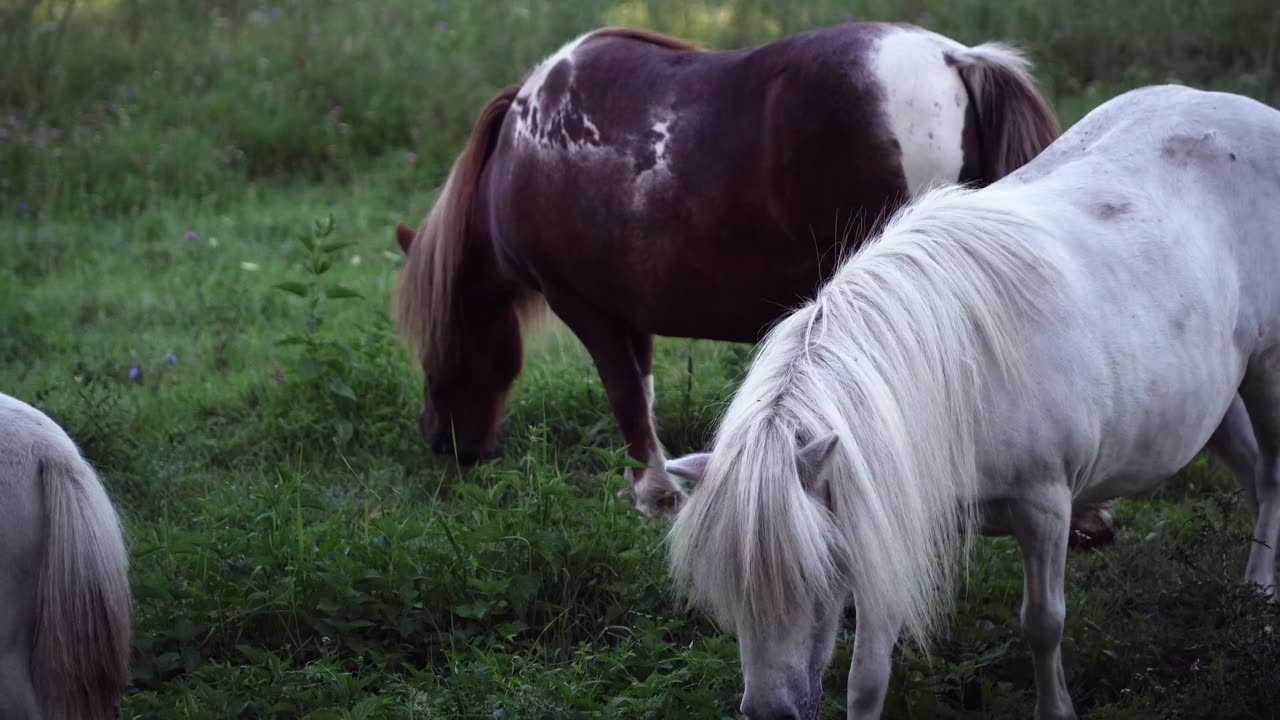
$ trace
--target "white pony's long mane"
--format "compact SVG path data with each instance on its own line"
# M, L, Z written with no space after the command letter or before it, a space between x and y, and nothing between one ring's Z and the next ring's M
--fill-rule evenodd
M907 636L925 648L951 595L969 537L976 529L977 474L974 445L975 427L980 418L984 367L1016 388L1021 381L1013 331L1038 308L1034 293L1050 285L1058 270L1039 250L1051 234L1030 194L997 187L979 191L951 187L928 191L886 223L880 238L849 259L811 302L778 324L769 334L722 421L706 472L669 534L672 574L684 596L729 626L739 619L771 624L817 601L844 599L851 590L860 612L902 614ZM811 497L802 484L796 456L800 446L834 431L838 437L826 498Z

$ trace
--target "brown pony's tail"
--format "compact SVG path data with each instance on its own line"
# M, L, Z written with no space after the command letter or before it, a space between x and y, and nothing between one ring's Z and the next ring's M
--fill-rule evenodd
M1057 138L1060 132L1058 120L1050 106L1040 93L1031 74L1031 64L1018 49L1002 43L991 42L949 54L967 88L978 117L984 182L994 182L1026 164Z
M44 551L37 584L35 636L30 664L36 693L45 720L115 720L120 714L119 702L128 684L131 634L131 603L127 554L118 517L95 471L80 457L56 449L39 463L46 523Z
M428 372L440 366L448 341L455 281L465 247L468 219L477 184L506 114L520 87L515 84L502 90L486 104L475 123L467 144L455 162L435 204L415 236L401 226L397 233L397 239L406 255L397 286L394 304L399 331L414 349ZM545 300L540 294L530 292L516 298L518 312L523 328L547 310Z

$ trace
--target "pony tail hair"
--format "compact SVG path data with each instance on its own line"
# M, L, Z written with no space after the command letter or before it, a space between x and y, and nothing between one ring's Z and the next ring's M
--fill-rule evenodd
M520 85L512 85L500 91L485 105L473 127L469 140L452 167L440 194L410 246L397 283L394 306L399 332L414 350L428 371L439 367L444 356L453 308L454 280L459 270L465 249L468 219L478 181L509 107L519 90ZM532 314L522 307L521 316Z
M36 623L31 664L36 693L45 720L113 720L119 716L119 702L128 685L131 635L131 595L129 586L127 554L118 517L95 471L81 458L56 450L40 462L39 476L44 502L46 531L45 552L37 580Z
M1060 128L1056 115L1039 90L1031 74L1031 63L1020 50L1004 43L990 42L948 54L965 84L979 120L983 177L985 183L991 183L1013 172L1033 159L1059 136Z

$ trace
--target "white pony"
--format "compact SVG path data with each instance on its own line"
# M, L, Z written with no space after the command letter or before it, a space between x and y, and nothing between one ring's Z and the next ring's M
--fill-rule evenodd
M816 298L773 329L722 421L711 453L672 460L668 470L698 484L669 534L673 578L689 599L738 632L745 687L742 710L750 718L812 718L821 704L821 674L829 662L842 607L852 597L858 613L848 688L848 717L879 717L885 697L894 646L902 630L923 646L944 610L971 533L1011 534L1021 547L1025 579L1021 618L1035 667L1037 718L1074 718L1059 654L1065 617L1064 569L1072 507L1141 492L1183 468L1214 433L1251 432L1241 407L1228 414L1238 391L1258 436L1258 473L1239 473L1258 522L1245 575L1272 594L1280 529L1280 112L1244 97L1166 86L1128 92L1097 109L1021 170L983 190L937 189L921 197L887 224L880 238L846 263Z
M128 681L131 620L126 551L118 518L98 477L63 430L40 411L19 400L0 393L0 717L28 720L107 720L119 717L119 704Z

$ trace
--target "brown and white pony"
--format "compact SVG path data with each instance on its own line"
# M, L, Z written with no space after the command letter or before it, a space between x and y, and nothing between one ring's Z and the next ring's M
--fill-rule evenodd
M754 342L781 316L808 298L832 272L839 256L860 246L875 220L929 186L956 181L984 185L1026 164L1058 136L1058 123L1016 50L995 42L971 48L913 25L853 23L791 36L753 49L708 53L685 41L640 30L612 28L591 31L566 45L485 106L432 211L416 232L401 224L396 237L406 256L395 299L399 328L418 353L426 378L421 430L431 448L471 462L492 455L505 401L522 364L522 331L548 307L583 341L595 363L630 453L647 468L628 472L639 510L651 516L675 511L683 494L667 474L652 415L654 392L651 363L654 335Z

